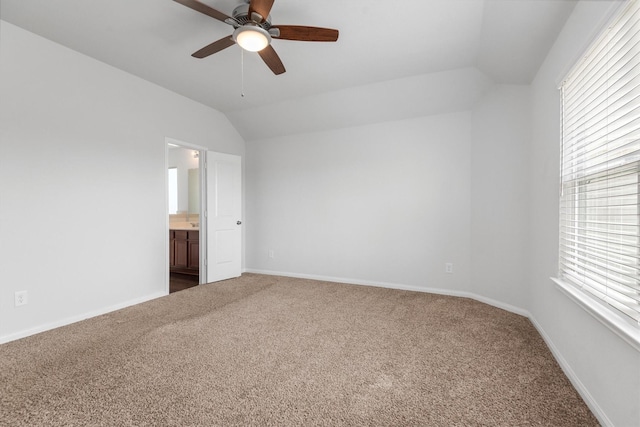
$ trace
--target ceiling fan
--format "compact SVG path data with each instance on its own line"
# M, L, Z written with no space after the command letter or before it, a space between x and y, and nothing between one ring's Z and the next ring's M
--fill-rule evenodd
M245 4L241 4L234 9L231 17L197 0L173 0L179 3L234 27L233 34L216 41L193 53L192 56L198 58L204 58L229 47L236 43L246 50L258 53L269 68L277 75L285 73L285 67L271 44L272 38L285 40L327 42L336 42L339 34L338 30L326 28L291 25L272 25L270 13L274 0L245 0Z

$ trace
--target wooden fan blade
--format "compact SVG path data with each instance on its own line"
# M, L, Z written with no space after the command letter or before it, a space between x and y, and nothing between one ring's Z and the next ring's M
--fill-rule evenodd
M315 27L288 25L279 25L271 27L279 30L279 35L273 37L280 39L288 40L305 41L328 42L333 42L337 41L339 35L339 31L334 29Z
M254 12L260 15L262 19L257 23L260 23L267 19L274 2L274 0L251 0L249 8L249 18L253 19L252 18Z
M231 17L210 7L196 0L174 0L176 2L209 16L214 18L223 22Z
M263 60L272 71L277 75L284 73L286 71L284 66L279 57L271 45L268 45L267 47L260 51L258 53Z
M235 42L230 35L226 37L212 43L193 53L192 56L196 58L204 58L218 52L231 46L235 44Z

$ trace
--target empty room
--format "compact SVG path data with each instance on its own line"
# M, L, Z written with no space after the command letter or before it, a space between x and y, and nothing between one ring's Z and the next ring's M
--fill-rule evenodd
M213 425L640 426L640 39L640 0L140 0L134 1L0 0L0 426Z

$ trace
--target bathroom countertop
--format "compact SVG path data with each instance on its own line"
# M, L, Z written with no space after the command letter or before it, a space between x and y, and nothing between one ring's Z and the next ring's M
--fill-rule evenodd
M169 229L171 230L186 231L199 231L199 223L196 219L196 221L169 221ZM194 228L193 224L197 225Z

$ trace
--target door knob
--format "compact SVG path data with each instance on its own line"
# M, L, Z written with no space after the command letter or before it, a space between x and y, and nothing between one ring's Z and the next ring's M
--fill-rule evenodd
M241 221L237 221L237 225L241 225L243 223Z

